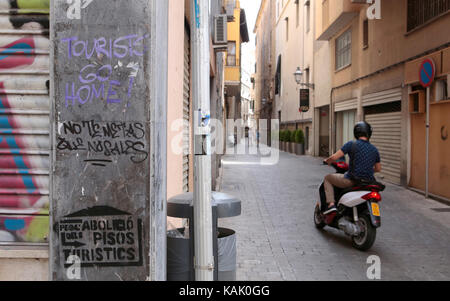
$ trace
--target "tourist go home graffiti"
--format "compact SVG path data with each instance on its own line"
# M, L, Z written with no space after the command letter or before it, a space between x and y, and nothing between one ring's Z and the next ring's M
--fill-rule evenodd
M97 62L90 62L81 67L76 81L67 82L65 89L65 103L66 107L77 104L82 104L90 103L94 100L105 99L107 103L121 103L127 100L127 107L132 97L132 92L134 81L137 76L139 69L139 63L132 60L144 56L146 49L145 44L145 40L149 38L149 34L142 35L130 34L116 38L97 37L93 39L83 40L76 36L61 39L61 42L64 46L63 50L67 52L68 59L72 60L84 57L87 61L93 58L103 59L116 60L114 67L112 63L101 64ZM128 82L124 83L112 78L113 73L123 68L129 70ZM130 58L132 61L125 65L121 60L125 60ZM118 95L118 89L125 92L125 95ZM124 86L127 89L119 89Z

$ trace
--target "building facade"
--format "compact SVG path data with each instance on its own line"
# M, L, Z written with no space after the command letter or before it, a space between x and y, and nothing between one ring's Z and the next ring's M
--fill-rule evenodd
M241 44L249 42L249 38L245 11L240 6L239 0L225 0L226 13L228 17L227 31L228 45L225 60L225 97L226 119L235 121L238 120L242 120L241 85L242 68L241 65L242 52ZM227 132L232 129L227 128L226 137L227 143L236 143L242 136L238 138L238 130L235 126L234 132Z
M315 28L314 19L314 1L267 0L269 1L262 1L254 31L257 37L256 50L256 56L257 60L255 76L255 95L257 116L262 119L278 119L280 123L280 128L292 130L302 129L305 135L305 150L307 154L314 154L315 144L313 116L314 112L315 86L314 81L314 48L316 43L314 33ZM306 110L300 110L300 92L309 94ZM297 82L294 74L298 69L302 74L301 80Z
M246 128L247 138L248 136L248 132L254 130L256 125L254 117L254 100L252 92L252 88L251 75L246 69L242 68L241 81L241 105L242 119L244 123L244 127Z
M275 41L276 33L274 27L276 20L275 11L276 3L272 0L262 0L255 25L253 31L255 35L255 61L256 59L254 74L252 75L253 91L255 102L254 111L255 109L255 122L258 130L260 130L260 121L278 119L278 114L276 110L274 98L274 82L275 70L274 66L275 58ZM264 138L269 142L271 141L270 132L269 136ZM268 124L266 128L272 128Z

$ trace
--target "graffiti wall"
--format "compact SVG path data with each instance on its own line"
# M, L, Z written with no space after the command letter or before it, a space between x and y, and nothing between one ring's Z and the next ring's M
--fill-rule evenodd
M46 243L48 238L49 218L49 151L50 147L49 132L49 38L49 0L0 0L0 10L10 14L0 13L0 243Z
M151 196L153 180L150 169L153 163L151 153L152 131L150 116L157 103L151 95L151 70L154 48L151 39L152 29L151 0L104 0L67 2L62 0L52 2L53 9L51 38L54 42L52 50L54 61L51 70L52 76L53 134L55 138L52 159L51 208L51 251L50 268L53 280L146 280L150 275L150 252L151 226Z

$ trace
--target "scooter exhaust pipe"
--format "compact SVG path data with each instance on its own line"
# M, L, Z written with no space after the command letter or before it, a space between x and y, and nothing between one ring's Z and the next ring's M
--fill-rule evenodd
M361 232L361 230L359 226L351 222L347 219L344 217L339 220L338 225L340 229L350 236L356 236L360 234Z

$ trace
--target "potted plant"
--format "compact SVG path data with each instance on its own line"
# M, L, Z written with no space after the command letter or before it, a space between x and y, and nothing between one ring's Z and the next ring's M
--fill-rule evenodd
M292 132L290 130L286 130L286 135L285 133L286 141L286 152L292 153L290 152L292 152L291 148L292 140Z
M286 150L286 132L285 130L281 130L280 133L280 142L281 150L284 151Z
M296 154L299 155L304 155L305 153L304 144L305 136L304 138L304 133L302 129L298 129L298 130L294 132L295 151Z
M296 154L296 144L295 140L296 134L297 131L295 130L291 132L291 153Z

